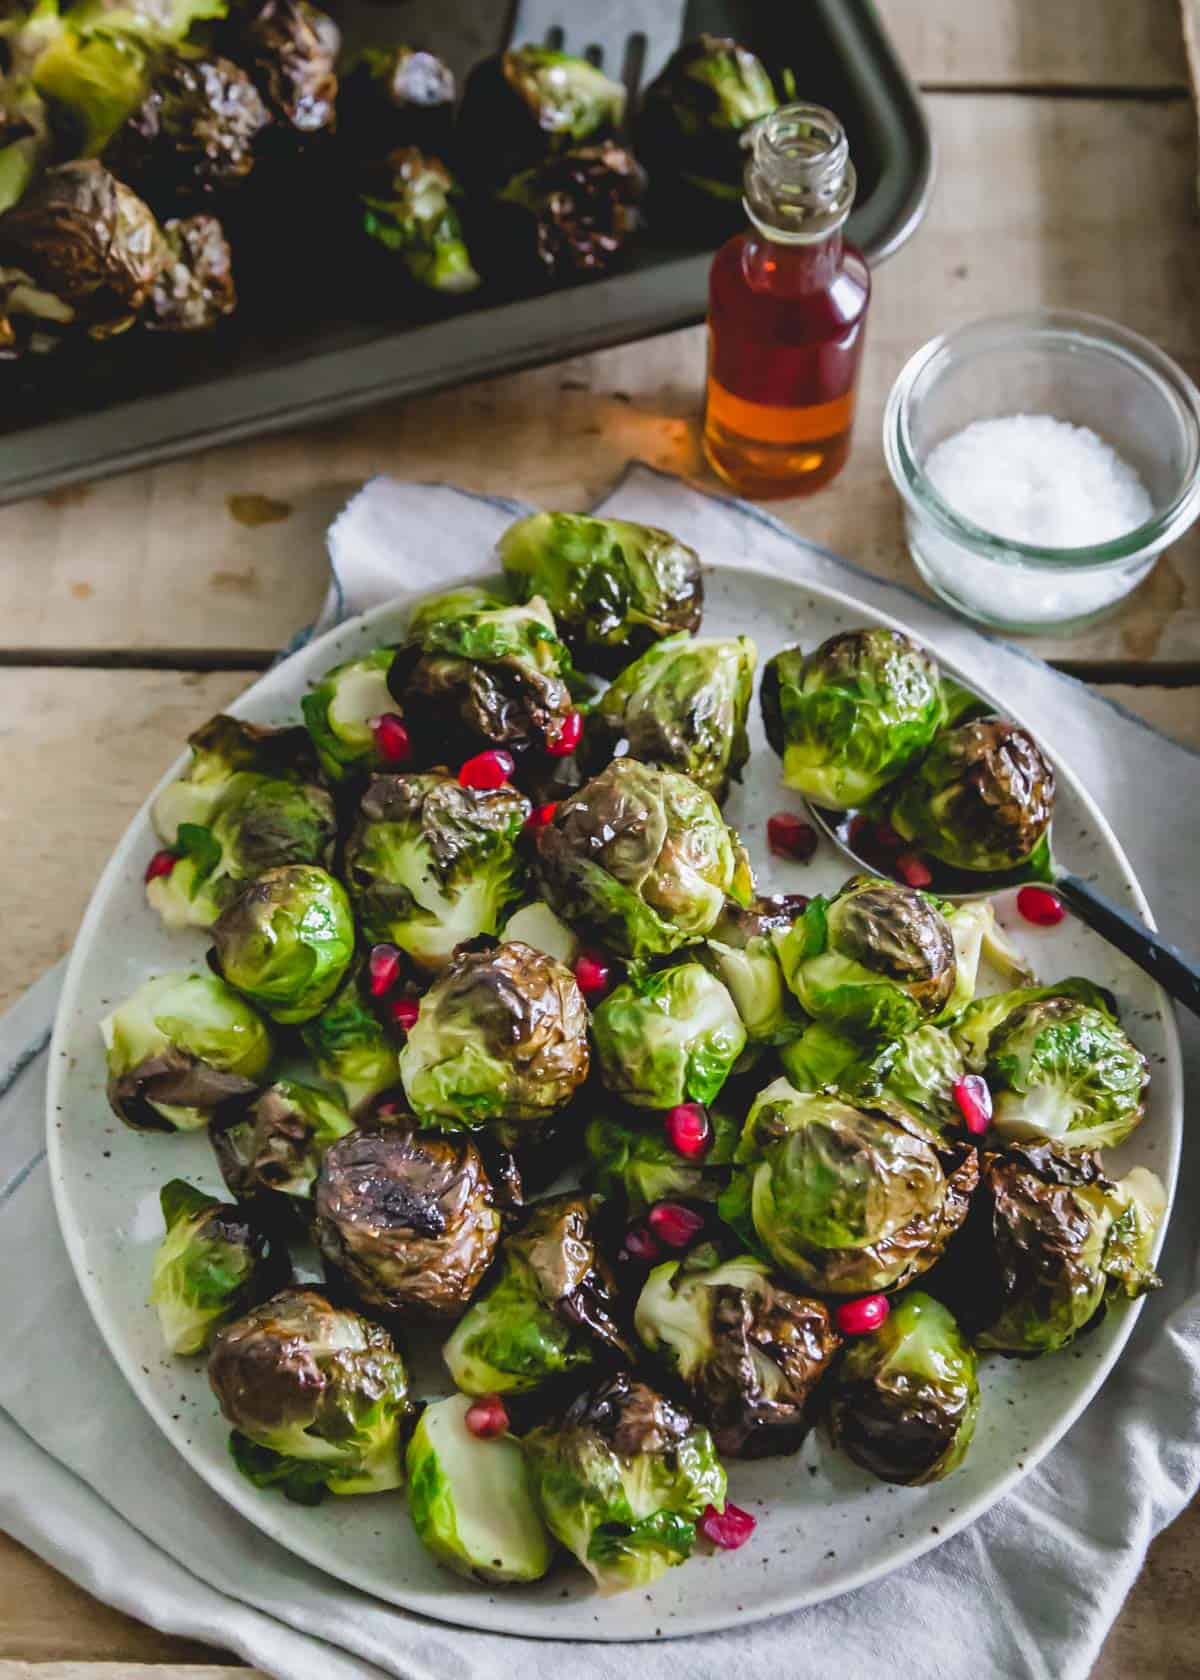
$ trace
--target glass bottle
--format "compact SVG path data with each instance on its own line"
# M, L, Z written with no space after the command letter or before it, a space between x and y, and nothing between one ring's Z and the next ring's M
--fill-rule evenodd
M710 274L709 359L702 448L715 473L739 492L754 499L805 494L825 484L841 469L848 455L870 289L869 271L862 255L844 241L843 227L854 200L856 178L844 130L835 115L822 107L799 103L782 106L753 129L745 175L744 205L751 224L717 251Z

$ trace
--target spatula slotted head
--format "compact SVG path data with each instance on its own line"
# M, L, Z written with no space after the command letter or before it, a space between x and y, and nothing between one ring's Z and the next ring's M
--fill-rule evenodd
M509 44L516 46L531 44L547 45L586 59L605 71L606 75L625 84L632 98L657 76L681 39L686 0L573 0L520 0L514 18Z

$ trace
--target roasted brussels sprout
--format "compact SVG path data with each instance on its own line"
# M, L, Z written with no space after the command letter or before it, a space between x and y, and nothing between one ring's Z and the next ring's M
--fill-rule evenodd
M682 1379L698 1414L710 1428L718 1453L738 1457L760 1457L794 1452L813 1423L812 1393L828 1369L840 1341L827 1307L817 1300L798 1296L773 1276L767 1263L747 1253L724 1259L712 1245L703 1245L686 1256L655 1267L643 1287L635 1308L635 1327L644 1347L663 1360Z
M251 78L228 58L190 50L164 55L154 63L145 97L104 148L105 165L158 207L230 190L249 174L254 164L256 139L269 122L268 112Z
M438 1561L456 1573L487 1582L512 1582L537 1580L549 1569L555 1548L532 1496L529 1474L520 1442L510 1436L489 1440L478 1438L466 1425L469 1398L460 1394L426 1404L407 1448L408 1507L417 1535Z
M727 988L700 963L691 962L639 976L615 988L594 1008L592 1030L599 1075L610 1092L636 1107L666 1109L691 1099L706 1104L715 1098L746 1045L746 1031Z
M154 283L143 317L145 326L152 331L187 332L211 330L221 318L234 313L237 303L230 248L220 221L206 214L165 222L162 232L169 252L169 262Z
M368 940L394 943L421 969L433 973L446 966L458 945L498 931L505 908L520 895L525 871L516 844L531 810L528 800L507 783L488 789L468 788L443 770L422 774L373 776L364 792L345 855L345 876L362 930Z
M108 1099L115 1113L135 1130L183 1131L201 1128L223 1102L253 1094L271 1059L272 1045L267 1027L237 993L213 975L179 972L148 979L100 1024L107 1054Z
M686 1410L623 1371L577 1397L559 1422L542 1425L524 1437L523 1444L536 1500L551 1531L593 1577L604 1593L648 1585L668 1569L687 1560L695 1539L695 1523L709 1505L724 1508L726 1478L707 1429L696 1424Z
M536 596L522 606L469 605L474 592L459 591L427 603L411 620L407 643L395 656L388 678L390 690L403 709L418 744L426 743L426 762L455 763L483 748L494 747L516 751L544 747L556 739L573 705L567 681L571 668L566 648L557 636L554 619L546 603Z
M776 935L778 955L789 986L808 1015L853 1034L898 1037L941 1013L955 991L957 967L953 935L935 902L919 891L869 876L852 876L832 899L815 896L789 932Z
M593 708L588 717L588 749L606 764L622 746L635 759L682 771L721 802L750 755L745 723L752 691L757 649L749 638L702 638L679 634L656 643L623 670Z
M778 101L770 76L756 55L732 39L703 34L679 47L655 80L647 87L637 128L637 145L651 173L667 192L677 191L680 180L707 198L737 205L741 200L744 154L741 142L746 129L776 108Z
M984 1155L977 1230L967 1232L972 1284L971 1310L979 1326L974 1339L980 1348L1027 1356L1052 1352L1069 1344L1115 1297L1135 1298L1160 1285L1150 1257L1166 1208L1166 1193L1154 1173L1137 1167L1118 1183L1107 1180L1095 1152L1072 1153L1045 1143Z
M292 865L269 870L246 884L223 911L212 929L214 944L210 959L224 979L264 1009L275 1021L287 1024L304 1022L319 1014L342 980L354 954L355 930L349 900L341 883L324 869L309 865Z
M345 148L356 161L381 159L401 147L417 147L431 157L445 158L451 156L456 85L452 70L435 54L400 44L392 46L368 46L357 52L339 78L338 131Z
M317 1180L315 1237L325 1257L363 1304L413 1322L451 1322L460 1317L493 1258L500 1232L500 1217L481 1157L470 1141L412 1133L397 1127L353 1131L325 1152Z
M60 155L91 158L100 154L143 100L151 72L151 55L145 44L125 33L81 33L60 21L31 64L31 84L46 106L59 143Z
M618 1322L615 1282L593 1234L594 1203L576 1193L543 1200L534 1206L522 1228L501 1243L499 1269L486 1292L472 1303L444 1346L444 1358L456 1386L468 1394L530 1390L546 1379L590 1366L604 1348L628 1356L628 1348Z
M930 747L945 714L938 666L933 656L904 634L879 627L836 634L807 656L793 646L775 655L764 668L760 697L767 738L783 763L783 782L825 808L843 811L864 805Z
M727 895L737 888L738 861L734 839L712 797L683 774L621 758L559 805L552 821L537 832L536 871L546 900L566 921L586 927L615 952L636 960L666 954L709 933L717 922Z
M231 1450L239 1471L259 1487L280 1486L292 1501L314 1505L328 1492L345 1495L388 1491L403 1485L402 1436L410 1409L406 1367L388 1332L352 1311L334 1306L315 1290L287 1289L224 1329L216 1339L208 1364L210 1382L226 1420L232 1425Z
M622 121L626 99L625 88L585 60L541 46L525 45L480 62L467 77L459 120L461 149L471 160L473 173L481 186L499 187L519 171L535 165L545 157L610 137Z
M49 170L31 186L19 203L0 217L0 268L12 267L30 278L33 287L59 306L58 314L48 305L46 314L61 323L64 319L100 339L126 330L138 317L171 256L161 230L147 206L94 160L66 164Z
M269 870L293 864L328 865L337 833L335 809L329 795L317 785L271 778L247 771L232 775L207 824L179 823L171 844L177 859L169 874L155 875L147 882L146 899L168 927L211 927L237 893L241 882L254 879Z
M559 963L528 946L513 942L489 950L463 953L456 957L428 990L400 1056L401 1077L412 1110L424 1123L450 1130L502 1123L502 1142L509 1147L532 1126L549 1118L569 1101L588 1073L587 1008L572 973Z
M298 726L281 729L265 728L219 713L187 738L192 757L183 775L167 785L155 798L151 815L156 834L167 844L174 843L181 823L209 826L234 777L243 770L277 779L317 782L319 772L307 731Z
M280 1078L258 1096L245 1112L212 1127L211 1136L223 1179L231 1192L240 1202L284 1203L307 1217L320 1164L329 1146L353 1130L353 1123L342 1100L328 1091L290 1078Z
M263 0L235 9L230 19L225 50L246 68L262 96L273 119L303 136L334 129L338 88L336 62L342 39L334 19L307 0Z
M618 264L641 221L639 208L645 189L645 177L635 158L625 149L609 141L548 157L533 167L515 174L493 201L490 218L490 241L499 254L497 264L510 278L532 284L556 285L606 274Z
M394 150L375 171L360 196L363 209L363 226L367 235L386 250L398 254L412 280L432 290L450 295L474 290L481 281L472 264L460 218L452 202L459 189L448 167L439 159L412 147Z
M921 763L900 785L890 808L890 822L900 835L926 853L955 868L972 871L1001 871L1015 868L1029 859L1049 832L1055 797L1055 772L1032 736L1015 723L993 716L966 722L939 732Z
M399 1052L361 996L354 973L350 973L336 994L318 1016L302 1025L301 1036L320 1076L339 1087L350 1113L357 1115L367 1109L374 1099L400 1082Z
M661 1199L714 1201L728 1183L741 1124L725 1107L710 1108L708 1116L713 1142L700 1158L685 1158L667 1141L662 1126L637 1111L599 1113L590 1120L585 1133L588 1177L598 1194L605 1198L622 1196L629 1215L636 1218Z
M1058 1142L1070 1150L1117 1146L1144 1117L1144 1094L1150 1078L1147 1060L1117 1024L1109 999L1088 981L1076 980L985 997L971 1006L952 1028L970 1063L984 1072L994 1099L993 1124L1005 1139Z
M930 1268L963 1221L979 1175L975 1150L964 1143L946 1141L897 1103L882 1097L856 1099L832 1092L802 1093L780 1078L761 1091L746 1120L736 1158L742 1166L718 1201L718 1210L740 1235L808 1288L838 1295L899 1288Z
M832 1440L857 1464L889 1483L919 1487L942 1478L959 1466L973 1438L979 1407L976 1355L945 1305L918 1290L903 1296L877 1331L852 1341L840 1361L830 1394L829 1419Z
M182 42L195 25L223 18L228 11L228 0L73 0L70 9L70 23L84 34L103 33L116 34L153 47L167 47Z
M787 932L807 905L807 898L757 897L745 908L729 900L697 955L728 988L751 1043L781 1045L798 1036L804 1028L804 1018L784 979L773 935Z
M160 1191L160 1203L166 1231L154 1258L150 1299L156 1310L167 1351L182 1356L203 1352L221 1326L258 1301L274 1293L286 1282L289 1270L286 1253L260 1230L246 1211L208 1196L179 1179L172 1179Z
M545 599L561 632L581 667L610 675L658 640L679 631L694 632L700 627L704 587L698 554L667 531L644 525L577 514L544 512L521 518L504 532L498 546L499 559L509 580L522 599Z
M302 715L325 776L335 784L362 773L385 770L393 766L379 747L372 724L379 718L394 711L395 704L387 685L387 677L396 649L384 645L330 669L301 700Z

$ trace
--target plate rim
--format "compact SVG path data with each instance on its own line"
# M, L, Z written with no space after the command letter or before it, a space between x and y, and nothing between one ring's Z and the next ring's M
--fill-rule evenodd
M130 854L144 841L152 805L160 790L181 774L189 758L185 749L172 763L127 824L96 881L72 944L49 1047L46 1112L47 1160L56 1217L78 1285L108 1351L126 1383L187 1465L216 1495L287 1552L376 1601L464 1630L574 1643L642 1643L646 1634L611 1631L598 1626L576 1638L559 1630L537 1628L537 1606L505 1606L503 1598L481 1588L476 1598L446 1598L419 1588L388 1593L363 1585L351 1570L335 1568L326 1546L298 1543L287 1523L275 1521L275 1506L247 1484L242 1488L190 1450L177 1425L140 1369L128 1370L122 1339L97 1280L89 1271L84 1240L71 1215L63 1134L54 1123L69 1060L64 1049L94 927ZM657 1640L690 1637L769 1620L842 1596L889 1575L940 1546L978 1520L1039 1466L1096 1396L1123 1353L1146 1301L1127 1303L1107 1353L1073 1402L1065 1407L1016 1466L939 1523L939 1533L916 1533L893 1547L886 1556L850 1570L835 1583L782 1591L770 1604L696 1611L683 1626L663 1627ZM1164 1063L1156 1078L1166 1087L1169 1145L1162 1173L1167 1188L1167 1209L1154 1246L1154 1258L1161 1251L1174 1207L1184 1127L1182 1058L1176 1014L1162 986L1152 981L1157 1011L1164 1027ZM764 565L704 563L704 577L725 573L788 587L913 638L933 651L943 669L969 682L956 659L943 657L936 636L917 636L898 618L825 583L783 575ZM281 657L223 709L236 716L266 686L274 686L293 663L333 644L348 632L363 633L435 590L413 587L362 613L351 615ZM1157 926L1139 879L1113 829L1073 769L1051 748L1046 749L1055 769L1081 803L1129 886L1134 905L1152 930ZM491 566L448 581L446 587L493 583L501 575ZM1007 716L1024 724L1020 709L1004 705Z

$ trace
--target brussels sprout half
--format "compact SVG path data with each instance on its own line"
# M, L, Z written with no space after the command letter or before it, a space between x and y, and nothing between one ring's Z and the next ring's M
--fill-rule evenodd
M559 1422L541 1425L522 1439L535 1497L551 1532L591 1574L603 1593L649 1585L669 1568L687 1560L695 1541L695 1523L709 1505L724 1508L726 1479L708 1431L694 1422L686 1410L624 1372L579 1395Z
M728 1182L741 1127L732 1113L718 1105L707 1112L713 1142L700 1159L684 1158L666 1139L662 1126L638 1111L602 1113L590 1119L584 1137L589 1178L598 1194L605 1198L623 1197L629 1215L636 1218L661 1199L714 1201Z
M403 1485L402 1441L409 1411L407 1370L387 1331L351 1310L335 1307L317 1291L295 1288L282 1292L219 1332L208 1363L209 1379L225 1419L232 1425L231 1450L239 1471L259 1487L279 1486L295 1503L316 1504L328 1492L345 1495L388 1491Z
M727 793L731 777L738 777L749 755L746 725L756 661L755 644L747 637L725 639L678 634L653 644L616 678L589 713L587 739L597 762L607 763L622 744L633 758L682 771L720 802Z
M690 1099L708 1104L717 1095L745 1047L747 1035L728 989L700 963L686 963L633 979L615 988L592 1012L592 1033L599 1075L609 1092L637 1107L667 1109Z
M386 680L396 649L382 645L328 670L300 702L304 722L324 774L335 784L361 773L391 768L380 752L372 726L374 720L396 709Z
M516 173L548 157L611 136L622 121L626 100L625 88L584 59L531 43L480 61L467 77L459 119L459 149L470 161L473 176L480 187L499 188Z
M341 32L331 16L306 0L253 0L248 4L232 6L223 42L230 54L248 70L277 125L302 137L335 129L337 89L336 63L341 44Z
M945 717L938 665L931 655L903 633L880 628L839 633L806 657L798 648L784 649L765 665L760 697L768 741L783 762L783 782L823 807L838 811L862 807L928 749Z
M754 1249L767 1254L791 1277L824 1294L842 1295L899 1288L928 1270L965 1218L979 1174L975 1150L965 1143L945 1140L897 1103L883 1097L854 1099L834 1092L801 1093L781 1077L762 1091L747 1116L737 1154L738 1170L717 1203L720 1214Z
M370 172L369 190L359 193L363 211L362 224L367 236L387 251L397 254L411 278L419 285L444 294L457 295L478 288L481 279L473 266L455 201L460 191L451 171L438 157L428 156L413 145L392 151L383 163Z
M369 941L392 942L426 972L443 969L458 945L497 932L505 907L520 895L525 870L516 844L530 813L529 801L508 784L486 789L468 788L443 770L419 775L375 775L363 794L355 826L346 845L345 876L363 933Z
M451 156L456 85L452 70L434 54L402 44L364 47L355 52L339 76L338 132L341 145L359 162L383 158L399 147L414 146L435 157Z
M156 833L167 846L173 844L182 823L208 827L234 779L241 772L311 784L319 780L317 760L306 730L299 726L276 729L256 725L219 713L188 737L191 756L187 770L158 794L150 812Z
M699 1415L712 1431L717 1451L730 1456L757 1457L794 1452L812 1424L812 1394L829 1368L840 1341L827 1307L818 1300L797 1296L773 1276L767 1263L748 1253L725 1259L709 1244L678 1260L671 1260L651 1271L635 1308L635 1327L644 1346L679 1374Z
M241 1202L260 1201L308 1216L316 1178L324 1153L335 1141L355 1128L342 1100L331 1092L294 1079L280 1078L261 1093L245 1112L212 1127L211 1136L221 1173L231 1193Z
M221 1104L254 1093L272 1057L272 1042L267 1028L245 1001L214 975L177 972L149 979L100 1023L108 1066L108 1099L116 1115L136 1130L183 1131L201 1128Z
M230 246L221 223L211 215L200 214L164 222L162 233L170 254L170 261L154 282L142 321L149 331L174 332L206 331L216 326L220 319L233 313L237 305Z
M296 865L272 869L246 884L214 923L211 963L227 981L281 1023L301 1023L317 1015L337 989L354 956L355 924L344 886L332 875L319 867Z
M551 156L513 176L491 203L483 235L497 252L497 267L510 281L532 285L553 285L602 275L617 267L641 221L639 206L645 190L645 175L630 151L607 140L599 144Z
M747 129L777 108L777 95L767 70L754 53L731 38L702 34L680 46L646 90L637 129L637 145L653 176L669 196L683 182L717 204L736 204L741 197L744 154L742 142Z
M830 1396L829 1420L832 1439L853 1461L885 1481L916 1487L941 1479L960 1465L973 1437L980 1404L976 1356L947 1307L925 1294L914 1290L900 1298L878 1331L850 1342L839 1365Z
M320 1076L338 1087L351 1114L360 1115L376 1097L400 1083L399 1051L359 993L357 977L352 971L320 1014L303 1025L300 1034Z
M499 1268L486 1293L473 1302L442 1349L455 1386L472 1395L528 1390L549 1378L591 1365L605 1347L628 1357L628 1348L616 1317L618 1307L614 1280L592 1232L595 1204L579 1195L564 1195L537 1202L522 1228L501 1243Z
M194 49L155 55L141 99L104 148L104 161L114 174L155 203L185 201L232 189L241 183L254 167L256 141L270 120L267 109L248 74L228 58Z
M520 1442L509 1435L497 1440L480 1440L465 1424L471 1400L460 1393L425 1405L407 1448L408 1507L417 1535L439 1563L467 1578L498 1583L537 1580L549 1570L555 1546L532 1497L529 1474Z
M695 632L700 626L704 588L698 554L668 532L654 527L582 515L547 512L527 516L508 528L498 543L499 559L510 582L524 600L539 596L547 602L564 637L582 668L610 674L655 642L678 631Z
M745 907L728 900L697 956L728 987L751 1044L784 1045L804 1031L805 1018L784 980L774 935L786 933L809 903L806 897L796 899L756 897Z
M246 1211L200 1192L181 1179L173 1179L161 1188L160 1201L166 1232L155 1254L149 1300L155 1306L165 1345L170 1353L182 1356L198 1354L208 1346L219 1328L256 1302L274 1293L286 1282L290 1269L286 1252L260 1229Z

